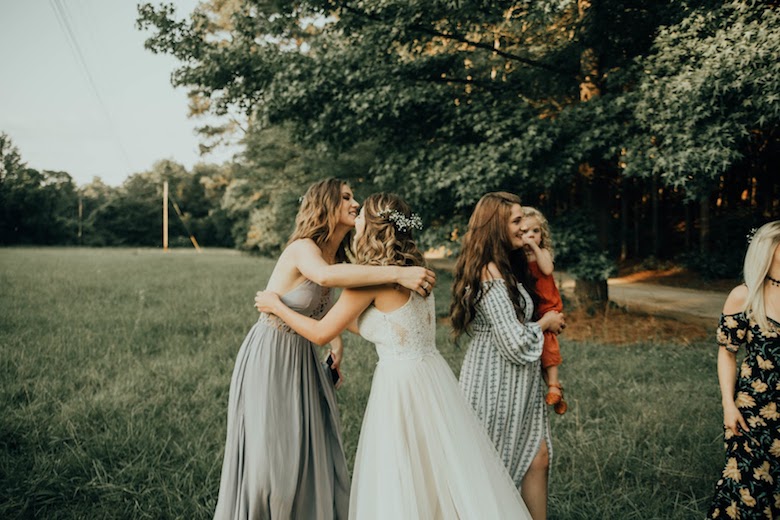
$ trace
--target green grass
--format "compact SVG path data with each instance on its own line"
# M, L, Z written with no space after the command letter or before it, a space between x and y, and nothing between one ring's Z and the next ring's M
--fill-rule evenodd
M235 354L257 314L252 306L254 291L263 287L274 262L227 251L192 252L121 249L0 249L0 518L78 519L83 518L210 518L217 497L225 430L227 393ZM720 408L715 367L716 348L709 344L688 346L649 344L621 347L564 341L562 374L571 410L563 417L552 417L554 452L551 481L550 519L684 519L702 517L723 463ZM338 392L345 444L351 467L376 357L370 344L346 334L345 385ZM440 349L457 374L465 348L451 345L446 325L438 328ZM450 278L441 274L437 291L437 312L447 314Z

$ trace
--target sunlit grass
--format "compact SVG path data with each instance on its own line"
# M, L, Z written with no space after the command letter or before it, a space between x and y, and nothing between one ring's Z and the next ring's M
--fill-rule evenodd
M263 287L274 262L226 251L193 252L122 249L57 249L0 249L0 518L210 518L216 501L225 431L227 394L235 353L257 315L251 303L255 290ZM565 363L561 370L571 410L564 417L552 417L554 450L549 517L571 519L701 518L723 462L714 347L708 345L641 344L629 347L563 342ZM351 468L376 357L370 344L346 334L345 383L338 393L345 445ZM438 330L440 349L457 374L465 348L451 345L446 324ZM447 313L450 278L440 274L436 305L440 316Z

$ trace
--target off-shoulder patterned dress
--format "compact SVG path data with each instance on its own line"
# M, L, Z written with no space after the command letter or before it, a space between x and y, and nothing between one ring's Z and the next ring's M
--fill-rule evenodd
M780 395L780 323L770 320L771 331L763 333L754 320L746 318L744 313L722 316L717 331L717 341L721 347L735 353L741 348L745 348L745 357L740 367L735 390L735 401L750 430L737 437L729 429L725 430L726 464L717 485L708 518L719 519L763 519L780 518Z
M483 295L476 305L476 315L470 327L472 337L460 372L460 385L470 403L485 426L518 489L532 461L540 449L542 441L546 442L551 460L552 450L548 419L544 402L544 391L540 360L543 346L543 333L540 326L531 320L533 313L533 301L521 284L517 284L523 299L524 316L522 321L516 316L505 281L500 278L482 283Z

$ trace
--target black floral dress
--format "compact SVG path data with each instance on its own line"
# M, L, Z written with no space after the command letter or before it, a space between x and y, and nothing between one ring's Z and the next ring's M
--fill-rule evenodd
M735 402L750 430L737 437L729 430L725 430L726 464L716 488L715 495L707 518L717 519L780 519L780 402L780 323L770 320L770 332L762 332L754 320L745 318L744 313L722 316L717 331L717 341L720 346L736 353L740 347L745 347L745 357L741 365L736 384Z

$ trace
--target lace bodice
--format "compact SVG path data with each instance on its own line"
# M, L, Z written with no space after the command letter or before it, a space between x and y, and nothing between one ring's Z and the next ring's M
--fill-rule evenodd
M381 312L372 305L359 318L358 325L361 336L375 344L380 360L402 360L419 359L436 353L435 338L436 325L435 318L435 304L433 295L424 298L416 293L412 292L407 302L399 308L388 313Z
M332 288L323 287L310 280L306 279L300 284L280 297L281 301L290 308L299 313L319 320L325 315L332 305ZM297 334L277 316L261 313L258 322L263 323L282 331L294 334Z

